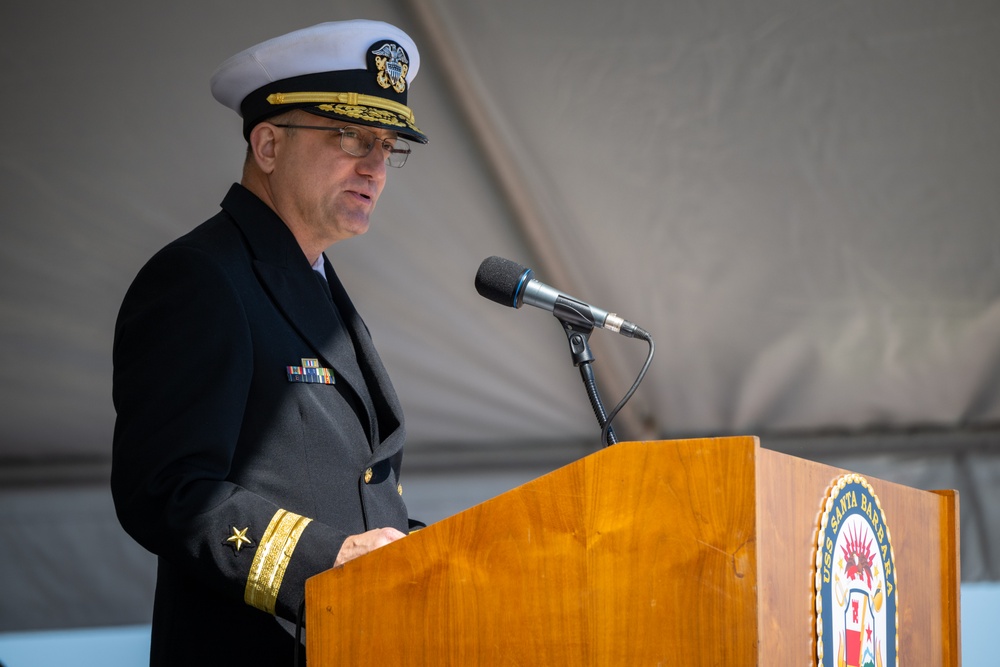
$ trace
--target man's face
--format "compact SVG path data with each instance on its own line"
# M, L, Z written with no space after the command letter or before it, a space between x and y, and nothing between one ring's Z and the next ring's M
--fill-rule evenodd
M272 195L279 214L287 224L298 226L307 234L327 245L367 232L369 219L386 181L385 156L378 142L366 157L356 157L342 150L340 133L309 129L277 128L275 169L271 175ZM284 123L328 127L343 127L349 124L300 112L287 116ZM374 133L381 139L395 138L395 133L377 128L363 128Z

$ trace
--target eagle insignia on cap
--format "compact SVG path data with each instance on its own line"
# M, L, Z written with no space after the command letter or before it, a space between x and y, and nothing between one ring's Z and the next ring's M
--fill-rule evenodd
M384 89L392 88L395 92L402 94L406 89L406 81L405 77L409 66L409 61L405 51L400 45L394 42L389 41L381 44L378 48L371 51L375 58L375 64L378 71L377 82Z

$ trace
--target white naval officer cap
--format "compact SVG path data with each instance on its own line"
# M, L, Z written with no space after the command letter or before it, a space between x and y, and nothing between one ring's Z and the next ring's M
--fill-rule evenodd
M211 93L221 103L237 112L243 119L243 134L247 138L254 126L272 116L297 108L314 114L352 123L396 131L401 136L425 144L428 139L415 124L413 114L406 102L409 86L419 70L420 60L416 45L405 32L385 22L360 19L319 24L268 40L234 55L221 64L211 77Z

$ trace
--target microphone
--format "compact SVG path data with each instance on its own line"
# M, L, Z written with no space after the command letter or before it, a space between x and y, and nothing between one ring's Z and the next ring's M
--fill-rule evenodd
M649 341L649 334L633 323L618 316L569 296L533 278L533 271L510 260L493 255L482 262L475 278L475 287L480 295L497 303L519 309L523 303L550 311L558 318L568 320L577 325L608 329L630 338L637 337Z

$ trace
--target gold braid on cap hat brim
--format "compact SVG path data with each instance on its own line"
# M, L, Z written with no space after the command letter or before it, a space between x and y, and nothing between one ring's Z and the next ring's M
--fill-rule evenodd
M303 92L295 92L293 93L272 93L265 98L269 104L275 105L313 103L319 104L326 103L367 106L389 111L398 115L412 125L414 123L413 114L410 108L402 104L380 97L357 93Z

